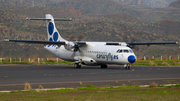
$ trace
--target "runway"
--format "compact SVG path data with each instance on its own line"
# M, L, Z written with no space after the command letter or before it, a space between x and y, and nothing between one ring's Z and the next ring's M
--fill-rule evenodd
M140 85L145 84L151 84L153 81L159 84L174 83L180 83L180 67L154 67L136 66L132 66L130 70L125 70L123 66L114 66L110 65L107 69L101 69L100 67L96 66L84 66L83 65L81 69L75 69L73 65L29 65L9 64L0 64L0 91L5 90L22 90L24 89L24 85L26 82L31 84L31 85L33 89L38 88L39 85L41 85L45 88L50 88L71 87L76 87L81 86L85 84L90 84L98 86L108 86L106 85L115 86L121 86L122 84L131 85L136 84ZM82 85L79 84L79 82L82 82Z

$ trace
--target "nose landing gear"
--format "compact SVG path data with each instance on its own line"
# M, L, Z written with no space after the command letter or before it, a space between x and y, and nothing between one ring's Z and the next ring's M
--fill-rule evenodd
M107 68L107 65L101 65L101 68Z
M126 64L124 65L125 69L128 69L129 71L130 67L130 64Z
M80 69L81 68L81 64L79 63L75 63L74 66L76 69Z

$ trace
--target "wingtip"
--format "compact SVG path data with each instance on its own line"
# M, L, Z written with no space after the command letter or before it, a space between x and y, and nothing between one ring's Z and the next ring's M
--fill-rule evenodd
M4 39L1 41L6 41L6 42L10 40L8 39Z
M30 20L27 16L26 20Z

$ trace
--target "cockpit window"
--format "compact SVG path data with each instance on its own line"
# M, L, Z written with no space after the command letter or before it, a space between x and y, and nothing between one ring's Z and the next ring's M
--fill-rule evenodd
M133 53L133 52L130 48L129 50L127 49L122 50L124 49L119 49L115 52L120 53Z
M120 49L119 49L115 52L119 53Z
M124 53L129 53L129 50L124 50Z
M115 52L120 53L123 51L119 49Z
M129 52L132 53L134 52L130 49Z

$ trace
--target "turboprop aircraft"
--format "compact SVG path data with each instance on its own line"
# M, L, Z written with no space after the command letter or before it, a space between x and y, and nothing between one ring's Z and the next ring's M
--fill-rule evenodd
M177 44L177 42L127 42L129 43L123 42L92 42L72 41L68 41L62 38L55 26L54 20L55 21L72 21L72 19L52 18L54 17L50 14L46 14L44 18L27 18L27 20L41 20L46 21L47 29L48 41L22 40L5 39L2 41L11 42L21 42L28 43L45 44L44 48L46 49L52 53L56 56L66 61L70 61L74 62L74 67L77 68L81 68L81 65L90 65L95 66L100 65L102 69L103 68L107 68L107 64L111 64L124 65L125 69L130 69L130 64L134 63L136 61L136 57L134 53L131 48L135 45L148 45L167 44Z

